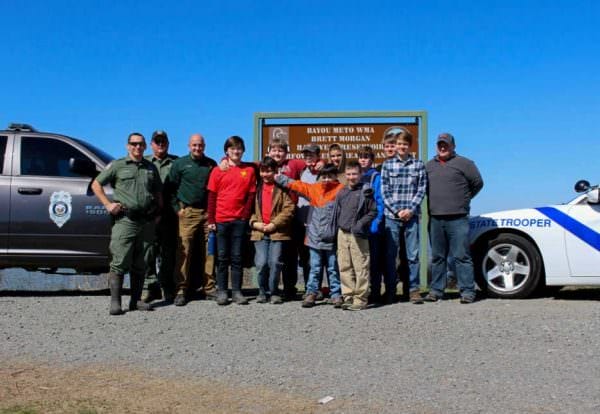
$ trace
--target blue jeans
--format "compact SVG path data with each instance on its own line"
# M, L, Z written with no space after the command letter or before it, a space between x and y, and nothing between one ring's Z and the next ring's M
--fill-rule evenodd
M316 249L311 247L310 250L310 269L309 278L306 289L307 293L317 294L321 281L323 267L325 266L329 280L330 296L333 299L341 296L341 285L335 249L327 250Z
M231 267L232 290L237 291L241 291L243 271L242 264L242 248L246 237L248 221L244 220L234 220L234 221L223 223L217 223L217 253L218 257L217 270L217 284L219 291L227 291L229 267Z
M437 296L442 298L447 282L447 260L449 256L454 258L456 277L461 296L471 298L475 297L473 264L469 248L469 224L468 217L464 216L454 217L449 218L432 216L429 223L429 229L432 251L432 279L430 287L431 292Z
M258 277L259 293L262 295L280 295L279 288L279 275L283 267L282 256L283 241L277 241L271 240L269 236L264 236L262 240L255 241L255 264Z
M384 280L387 290L395 292L398 279L397 276L397 259L401 243L401 237L403 237L405 245L409 271L409 291L415 291L420 289L419 268L419 221L417 216L413 216L408 222L386 218L384 234L385 236L385 267Z

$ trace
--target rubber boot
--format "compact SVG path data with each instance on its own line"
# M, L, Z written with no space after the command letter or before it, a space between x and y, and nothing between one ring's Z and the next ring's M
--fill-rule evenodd
M111 296L110 311L110 315L120 315L124 313L121 307L121 292L123 284L123 276L111 272L108 277L109 285Z
M130 274L131 295L130 298L129 309L130 311L139 310L144 311L148 311L152 310L152 305L141 300L142 293L144 281L144 275L138 275Z

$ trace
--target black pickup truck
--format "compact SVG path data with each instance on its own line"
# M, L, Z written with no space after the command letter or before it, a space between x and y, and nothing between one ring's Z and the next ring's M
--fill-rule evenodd
M52 273L61 268L71 268L80 273L101 273L107 271L109 260L108 248L110 231L110 217L91 190L90 185L95 176L113 160L109 154L82 140L58 134L38 132L31 126L24 124L12 124L5 130L0 130L0 268L19 267L29 270L37 270ZM111 188L105 188L108 194L112 193Z

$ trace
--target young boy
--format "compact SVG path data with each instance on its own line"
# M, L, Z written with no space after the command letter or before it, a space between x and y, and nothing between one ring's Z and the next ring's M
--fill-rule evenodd
M360 311L367 307L369 291L369 241L370 227L377 214L376 204L373 198L373 189L361 182L362 175L360 165L357 161L352 160L347 162L345 169L346 186L337 194L335 203L336 221L338 229L337 238L337 251L343 299L343 309Z
M404 239L409 270L409 298L414 305L423 303L420 292L419 269L419 222L420 206L426 193L427 183L427 177L424 164L421 160L416 159L409 153L412 145L412 136L409 131L400 127L389 129L384 136L384 147L395 139L397 153L384 161L382 169L382 193L385 206L385 227L386 263L384 276L386 295L386 303L393 303L395 298L397 279L396 262L399 252L400 238Z
M307 183L289 178L280 174L275 177L277 183L298 193L310 202L310 210L308 216L305 244L309 247L310 261L310 270L306 290L306 296L301 306L306 308L313 307L316 303L323 266L327 268L330 286L330 296L334 306L341 307L342 301L335 246L336 232L334 220L335 197L344 186L337 181L337 169L331 164L327 164L319 171L316 183Z
M370 255L370 291L369 302L376 304L382 304L381 289L381 285L384 266L384 242L383 238L384 222L384 204L381 192L381 176L378 170L373 167L375 156L373 149L369 146L363 146L359 152L359 156L358 161L360 165L362 174L362 183L373 189L373 197L375 201L377 209L377 215L370 225L369 245ZM395 143L394 145L393 154L395 154Z
M274 177L278 168L277 162L273 158L266 156L259 166L259 171L261 179L257 188L254 212L250 220L250 226L252 230L251 239L255 244L255 264L258 275L259 293L256 303L266 303L269 295L271 304L279 304L283 302L279 289L279 275L283 265L282 258L284 241L290 240L292 230L291 226L295 205L287 191L275 186Z
M229 271L231 266L232 292L232 300L239 305L246 305L248 301L241 292L242 280L242 251L244 242L247 236L248 221L250 217L256 189L255 165L242 162L242 158L245 148L243 139L238 136L232 136L225 141L224 150L232 166L226 171L216 168L212 169L207 188L209 192L208 203L208 229L217 233L217 283L218 287L217 298L217 305L228 305L227 287Z

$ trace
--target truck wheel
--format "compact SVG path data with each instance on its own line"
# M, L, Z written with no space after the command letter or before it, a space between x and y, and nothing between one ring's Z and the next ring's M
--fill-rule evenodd
M487 291L488 296L502 298L524 298L529 296L539 285L541 273L541 258L535 246L528 240L523 237L513 234L499 234L494 238L483 242L476 250L474 261L477 283L482 290Z

